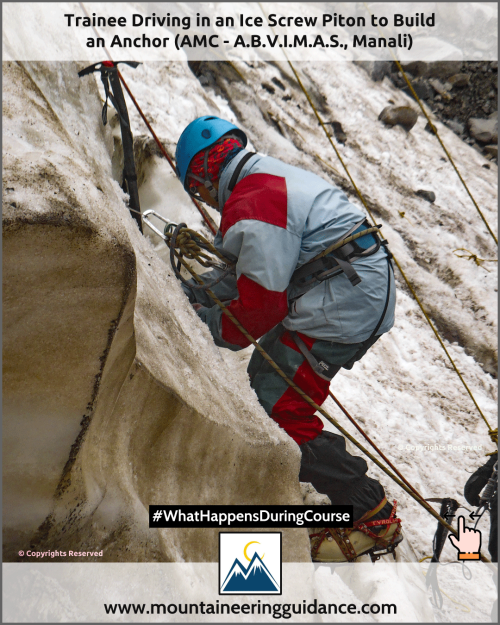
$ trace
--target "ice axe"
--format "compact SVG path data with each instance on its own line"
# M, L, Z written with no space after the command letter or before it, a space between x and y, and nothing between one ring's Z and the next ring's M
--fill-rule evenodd
M141 63L130 61L104 61L93 64L77 73L80 78L95 72L100 72L106 98L102 110L102 117L103 125L107 125L107 108L109 99L119 115L124 157L123 179L122 188L129 196L129 206L132 216L137 222L140 231L143 232L140 214L140 207L136 172L133 147L133 140L128 113L117 66L120 62L135 68Z

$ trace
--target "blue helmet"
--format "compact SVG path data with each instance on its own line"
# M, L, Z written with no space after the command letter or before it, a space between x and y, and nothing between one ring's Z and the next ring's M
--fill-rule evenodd
M222 137L227 134L235 135L242 143L244 148L248 142L245 133L229 122L220 118L211 115L207 115L196 119L187 126L181 135L177 144L175 156L177 173L185 189L189 192L189 186L187 183L187 173L193 157L205 148L209 148ZM204 180L205 186L210 189L212 186L210 180Z

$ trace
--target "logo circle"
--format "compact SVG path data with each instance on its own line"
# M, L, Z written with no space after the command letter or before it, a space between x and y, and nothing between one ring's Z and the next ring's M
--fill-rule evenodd
M208 129L204 129L201 134L202 134L202 137L206 138L204 139L209 139L211 136L211 131Z

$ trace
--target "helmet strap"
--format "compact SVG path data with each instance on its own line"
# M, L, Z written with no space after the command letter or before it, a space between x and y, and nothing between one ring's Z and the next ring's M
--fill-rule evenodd
M206 148L204 155L204 177L205 175L204 185L207 189L210 195L213 199L217 200L218 193L211 181L208 177L208 157L210 148Z
M212 198L217 199L217 195L218 195L217 189L213 186L210 180L205 180L204 185L207 189L209 193L209 194Z

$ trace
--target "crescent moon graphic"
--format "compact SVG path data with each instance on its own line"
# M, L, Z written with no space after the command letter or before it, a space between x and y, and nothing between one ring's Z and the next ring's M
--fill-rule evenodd
M246 551L249 545L256 543L257 544L261 544L257 541L252 541L248 543L247 544L245 547L243 552L245 557L248 561L252 561L251 560L248 556ZM264 558L265 554L260 558L261 560Z

